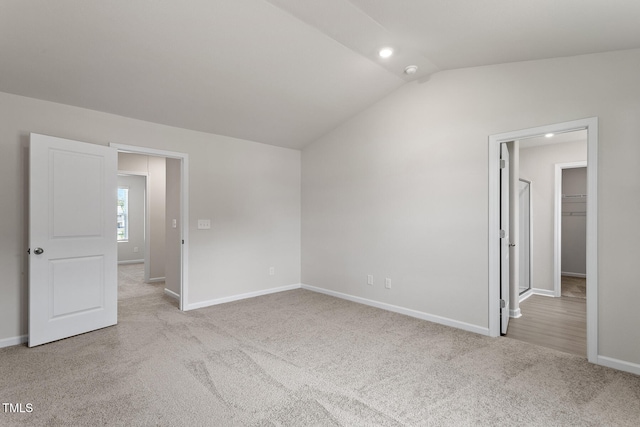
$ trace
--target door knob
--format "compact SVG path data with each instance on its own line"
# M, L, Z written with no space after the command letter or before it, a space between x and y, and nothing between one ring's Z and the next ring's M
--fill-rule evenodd
M34 254L39 255L43 253L44 251L43 249L38 247L34 249Z

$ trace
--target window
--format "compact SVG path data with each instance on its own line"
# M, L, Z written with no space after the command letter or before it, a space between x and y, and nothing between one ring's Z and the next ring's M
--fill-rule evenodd
M128 233L129 229L128 218L128 188L118 187L117 204L117 241L121 242L124 241L128 241Z

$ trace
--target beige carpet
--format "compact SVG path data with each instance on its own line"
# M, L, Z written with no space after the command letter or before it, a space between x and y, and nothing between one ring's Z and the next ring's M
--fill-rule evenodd
M581 298L586 299L586 278L573 277L569 276L561 276L561 295L570 297Z
M175 302L162 294L162 286L146 285L120 301L119 325L31 349L21 346L0 349L0 390L2 402L32 403L33 413L0 414L0 425L47 426L144 425L181 426L378 426L476 426L480 425L571 426L637 426L640 418L640 377L587 363L583 358L510 339L485 337L303 290L290 291L183 313L176 308Z

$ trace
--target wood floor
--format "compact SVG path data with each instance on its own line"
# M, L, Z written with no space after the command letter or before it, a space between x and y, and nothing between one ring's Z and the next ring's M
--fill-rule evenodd
M510 319L509 326L507 332L507 337L586 357L586 299L564 296L557 298L538 295L533 295L519 304L523 317Z

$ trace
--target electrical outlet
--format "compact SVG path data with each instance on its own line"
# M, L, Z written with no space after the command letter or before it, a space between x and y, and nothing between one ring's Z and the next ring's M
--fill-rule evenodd
M389 278L385 278L385 288L390 289L391 289L391 279Z
M274 267L270 267L269 270L269 275L271 276L275 275L275 269Z
M373 275L368 275L367 278L367 283L368 285L372 285L374 284L374 280Z
M137 246L133 248L133 252L136 253L140 252L139 251L139 246L138 248Z
M198 219L197 224L197 228L200 229L210 229L211 227L211 221L208 219Z

